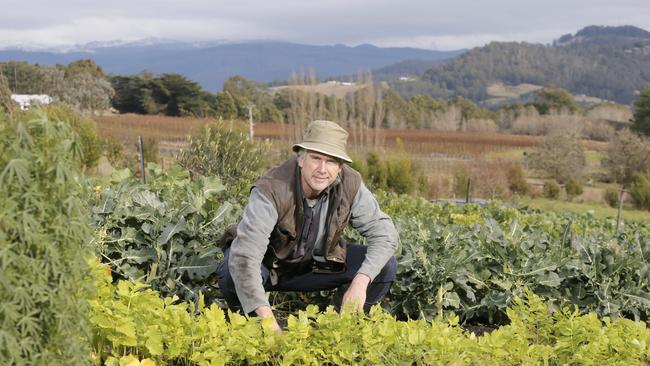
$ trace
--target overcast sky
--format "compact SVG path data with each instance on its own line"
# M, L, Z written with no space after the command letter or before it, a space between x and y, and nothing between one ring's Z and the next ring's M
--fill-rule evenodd
M115 0L94 1L90 0L3 0L0 15L0 47L15 45L32 45L53 46L79 44L94 41L124 40L129 41L152 37L188 41L226 40L231 41L254 40L275 40L324 45L341 43L352 46L365 43L381 46L403 46L442 50L448 50L480 46L490 41L520 41L549 43L563 34L572 33L587 25L634 25L650 31L650 0L501 0L497 1L475 0L414 0L330 0L244 0L230 1L208 0L165 1Z

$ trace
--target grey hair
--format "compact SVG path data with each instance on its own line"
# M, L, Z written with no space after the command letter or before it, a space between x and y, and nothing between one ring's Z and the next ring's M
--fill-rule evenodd
M305 155L307 152L307 150L303 148L301 148L296 152L297 158L297 159L301 161L303 160Z

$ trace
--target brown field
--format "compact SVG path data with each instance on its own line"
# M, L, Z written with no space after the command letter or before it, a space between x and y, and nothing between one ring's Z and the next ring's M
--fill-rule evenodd
M499 160L521 160L517 157L508 156L508 152L525 150L535 146L543 139L537 136L517 135L498 133L437 131L431 130L397 129L366 130L365 135L381 142L378 147L360 146L359 141L363 140L364 130L348 129L351 133L350 142L353 151L361 152L373 148L384 150L403 149L425 165L431 165L429 160L438 161L432 166L440 168L440 164L447 165L458 161L483 160L493 156L500 156ZM185 144L187 137L196 128L206 123L213 122L215 119L201 119L190 117L175 117L126 114L122 115L101 116L95 117L99 133L102 137L111 137L123 142L129 149L136 145L138 136L148 139L154 139L158 141L162 154L170 156ZM274 123L256 123L254 129L256 138L268 139L288 143L293 141L292 136L299 136L290 125ZM601 151L607 147L606 143L591 141L584 141L585 149ZM244 121L225 121L225 123L247 134L248 126Z

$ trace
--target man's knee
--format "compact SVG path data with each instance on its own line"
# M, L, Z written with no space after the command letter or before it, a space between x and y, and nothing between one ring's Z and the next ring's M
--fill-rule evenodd
M228 266L228 251L225 252L224 258L218 267L217 276L219 288L223 291L224 290L234 290L234 283L230 274Z
M396 257L392 256L382 269L378 275L375 279L376 282L394 282L396 277L397 269L397 264Z

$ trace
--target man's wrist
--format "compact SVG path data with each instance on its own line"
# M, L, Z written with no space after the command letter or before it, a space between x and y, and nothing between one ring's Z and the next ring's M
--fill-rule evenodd
M370 284L371 280L369 276L365 274L361 273L357 273L353 279L352 281L352 285L361 285L365 287L366 287Z
M271 307L267 306L261 306L255 309L255 314L256 312L257 316L261 318L274 317L273 311L272 311Z

